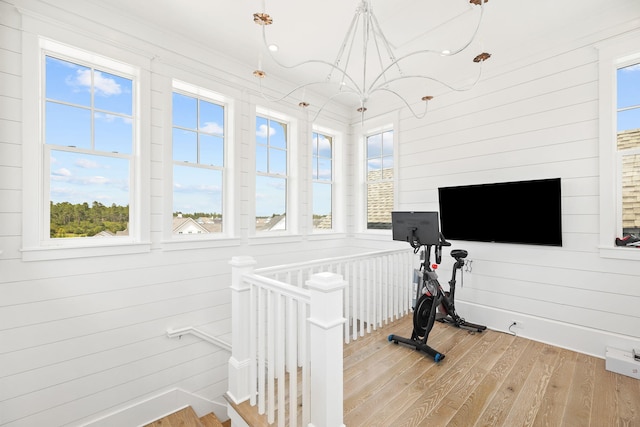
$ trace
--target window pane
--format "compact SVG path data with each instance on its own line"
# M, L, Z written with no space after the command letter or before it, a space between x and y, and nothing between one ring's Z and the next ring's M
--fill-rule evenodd
M640 108L633 109L621 111L617 113L617 130L618 132L630 130L635 130L640 129Z
M272 120L270 120L270 129L269 146L278 148L285 149L287 148L287 140L286 125Z
M93 72L94 86L94 108L131 116L133 104L132 87L132 81L128 79L97 70Z
M131 154L133 141L132 122L130 118L126 117L103 113L96 112L94 115L95 137L95 149L102 151Z
M331 215L332 209L332 188L331 184L314 182L312 190L313 192L313 229L332 229L332 219Z
M129 209L129 159L92 155L54 150L50 151L50 191L49 198L51 207L50 222L50 237L55 238L80 237L100 235L109 236L120 234L128 234Z
M200 100L199 119L199 131L216 135L224 135L224 107L219 105L202 100Z
M267 147L265 146L256 146L256 171L265 173L268 172L268 165L267 167L268 162Z
M640 128L621 132L617 133L617 150L625 150L637 148L640 148Z
M50 144L68 147L70 146L89 149L91 148L91 110L82 108L68 106L51 102L46 102L45 143Z
M382 153L382 134L377 134L367 137L367 158L379 157Z
M203 134L200 134L200 164L216 166L222 167L224 164L224 142L223 138L216 136L211 136Z
M623 68L617 70L617 105L618 109L633 106L640 106L640 63Z
M380 159L379 158L373 159L367 162L368 168L367 181L372 181L372 180L376 181L382 179L382 172L381 168Z
M382 165L384 177L384 179L389 179L393 178L392 171L393 173L394 158L391 156L386 156L382 158Z
M317 153L318 156L328 158L332 158L332 143L331 139L323 135L319 135L317 146L318 146Z
M194 166L174 165L173 187L173 234L204 234L222 231L222 171Z
M318 161L318 166L317 175L314 175L315 178L319 180L332 180L332 163L330 159L326 159L320 158Z
M46 74L46 98L76 104L88 107L91 105L91 69L77 64L47 56L45 60Z
M269 173L274 174L286 175L287 171L287 152L283 150L275 149L271 148L273 149L269 149Z
M268 119L261 117L256 117L256 142L259 144L266 145L270 134L271 130L268 124Z
M173 92L172 106L173 126L181 127L195 130L197 126L197 103L195 98Z
M195 132L173 128L173 160L193 163L197 163L197 133Z
M256 176L256 230L260 231L280 229L286 229L285 225L286 203L286 179L266 176Z
M636 235L640 234L640 155L629 155L623 156L622 165L622 208L623 234L632 234Z
M382 182L367 185L367 229L391 229L391 212L393 208L393 182Z
M382 154L385 156L393 155L393 131L389 131L382 134L383 138L383 150Z

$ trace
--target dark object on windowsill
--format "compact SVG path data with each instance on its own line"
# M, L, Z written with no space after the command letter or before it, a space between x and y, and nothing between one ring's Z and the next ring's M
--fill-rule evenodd
M627 234L622 238L616 238L615 242L616 246L618 246L635 247L640 248L640 237L636 236L632 234Z

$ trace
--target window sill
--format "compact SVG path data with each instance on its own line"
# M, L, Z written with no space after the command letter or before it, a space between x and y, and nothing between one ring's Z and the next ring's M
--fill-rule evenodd
M21 250L22 256L22 260L26 262L36 261L57 260L77 258L98 257L147 253L151 250L151 243L115 243L113 244L85 245L40 247L34 248L24 248Z
M640 261L640 248L634 247L599 247L600 258L604 258L615 259Z
M223 247L239 246L242 241L238 238L229 238L222 237L214 239L208 238L178 238L171 240L162 241L163 250L170 251L184 250L218 248Z

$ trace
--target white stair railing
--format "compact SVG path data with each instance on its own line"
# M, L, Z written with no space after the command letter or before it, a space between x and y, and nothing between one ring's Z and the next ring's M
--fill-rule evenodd
M411 286L414 255L412 251L385 251L254 270L256 262L250 257L234 257L230 263L232 267L232 355L229 361L229 396L236 404L248 400L262 414L266 414L269 424L277 422L278 426L342 425L343 410L342 359L343 344L409 312L412 298ZM299 404L302 408L301 416L297 410Z
M256 269L254 273L300 287L316 272L329 272L341 275L348 285L344 293L344 316L347 320L344 325L344 341L348 343L379 327L404 316L409 312L414 293L410 285L413 279L413 270L418 262L411 248L396 250L378 251L348 256L315 260L306 262Z

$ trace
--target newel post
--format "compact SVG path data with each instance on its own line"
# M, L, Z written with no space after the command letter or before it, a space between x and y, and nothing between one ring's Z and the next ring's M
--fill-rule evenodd
M233 257L229 263L232 267L231 288L231 307L232 353L228 363L228 396L236 403L240 403L250 398L250 380L249 376L250 366L249 341L249 325L247 311L249 304L249 296L250 286L242 279L243 275L252 273L256 262L252 257L246 256Z
M311 402L311 418L310 427L343 427L343 324L345 320L343 316L343 289L347 286L341 275L326 272L314 274L306 283L310 293L310 316L308 320L310 328Z

